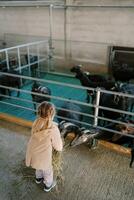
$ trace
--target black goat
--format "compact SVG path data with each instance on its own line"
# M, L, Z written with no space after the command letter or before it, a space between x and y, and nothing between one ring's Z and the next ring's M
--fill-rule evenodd
M2 60L1 62L0 60L0 71L5 72L7 71L7 61L6 60Z
M131 150L131 159L129 167L131 168L134 161L134 146Z
M50 96L51 95L51 91L48 87L44 86L42 86L35 81L33 82L35 83L33 83L31 92L32 92L40 94L49 95ZM51 98L46 96L42 96L36 95L31 93L32 99L35 111L36 109L36 103L34 102L40 103L44 101L50 101L51 99Z
M2 75L1 73L0 78L0 85L6 86L9 87L14 87L20 89L21 85L21 79L19 77L15 77L8 75ZM1 87L1 92L2 94L6 94L8 91L8 93L10 97L11 93L10 89L2 88ZM8 70L7 73L18 75L20 75L20 74L19 72L12 69L13 70ZM17 92L17 98L20 94L20 91Z
M117 130L117 125L114 123L109 123L108 125L104 126L104 128L109 129L109 130L101 130L96 128L92 128L92 127L88 129L81 127L83 128L79 129L80 133L79 135L80 135L72 144L72 146L76 146L84 143L88 143L90 140L95 139L99 140L99 139L108 141L112 141L112 139L114 135L114 133L110 131L111 130Z
M77 135L71 143L71 146L74 147L81 144L86 143L87 143L90 148L95 147L97 145L96 142L97 140L94 139L95 136L98 135L98 131L100 131L95 128L91 128L87 129L84 127L83 127L79 129L79 134L77 134Z
M63 120L65 120L65 121L69 122L73 122L75 125L80 126L80 123L78 122L73 121L75 122L72 121L74 120L79 121L81 122L83 117L82 114L76 113L75 114L75 110L77 112L81 112L81 108L77 105L71 102L65 102L67 103L63 104L62 108L57 111L57 118L60 123L63 119L62 118L62 117L64 118L68 118ZM70 111L63 110L66 109Z
M8 70L7 64L7 60L4 60L0 61L0 71L3 72L7 72ZM16 58L9 58L9 64L8 62L10 70L12 69L12 70L17 66L17 62Z
M122 93L134 95L134 84L126 83L122 84L117 84L118 90L120 92L124 92ZM126 99L127 107L130 108L130 112L132 112L134 105L134 98L124 97Z
M105 76L97 74L92 74L88 72L84 72L87 76L90 81L95 82L104 82L109 80L105 77Z
M63 138L66 138L67 134L72 132L76 134L75 135L79 134L79 126L75 125L74 123L63 121L61 121L58 126L58 127Z
M110 90L114 91L118 92L118 87L116 87L115 82L110 81L94 82L90 81L85 73L82 71L80 66L76 66L72 68L71 71L76 73L76 77L80 79L82 85L85 86L96 88L97 87L102 87L106 89L112 89ZM111 108L119 110L126 110L127 105L126 103L126 99L123 97L118 95L103 93L101 93L100 100L100 101L99 105L104 107ZM110 119L116 119L123 116L121 115L123 114L116 112L100 108L99 111L99 116L103 116ZM94 103L95 99L95 94L92 98L92 103ZM87 90L88 94L91 94L91 91L89 90Z
M71 68L71 72L77 73L76 74L76 78L78 78L83 86L87 87L98 88L96 87L106 88L104 89L109 90L115 86L115 82L111 81L108 80L108 81L95 82L91 81L85 73L81 70L81 66L77 65L79 66L73 66L75 67ZM91 90L87 90L88 95L87 98L88 103L89 101L89 96L92 96L93 95L93 91ZM92 101L93 103L93 99L92 97Z
M100 97L100 101L99 105L103 107L106 107L106 109L100 108L99 111L99 116L103 117L104 116L105 118L112 119L125 118L125 115L119 112L109 110L108 108L110 108L118 110L124 110L124 112L127 108L127 104L128 105L126 101L126 100L127 99L122 96L116 95L118 94L114 95L116 94L101 93ZM118 90L115 87L114 91Z

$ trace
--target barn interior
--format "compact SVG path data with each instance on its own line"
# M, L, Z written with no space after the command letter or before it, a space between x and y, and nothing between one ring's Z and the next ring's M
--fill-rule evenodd
M122 136L129 136L118 130L110 129L106 125L111 123L134 127L134 88L133 84L134 74L134 62L133 23L131 20L134 14L133 10L134 8L132 1L117 1L111 0L107 2L104 0L98 6L98 1L86 1L72 0L60 1L46 1L41 2L37 1L32 1L0 2L0 16L2 29L0 31L0 78L6 77L6 84L0 83L0 119L5 120L31 128L32 123L36 117L34 104L38 107L39 103L32 100L32 89L34 82L38 83L42 87L48 87L51 91L51 95L47 94L35 94L40 97L50 97L52 102L56 106L57 114L54 120L59 123L58 110L65 110L70 113L69 108L62 108L65 104L69 103L77 105L81 110L80 112L74 109L71 112L77 115L82 115L82 120L71 119L72 124L79 123L81 127L88 129L94 128L111 133L116 133ZM114 81L119 91L104 88L87 86L82 85L80 80L76 77L76 73L72 73L71 70L73 66L81 66L82 72L87 72L92 75L99 75L104 77L109 81ZM133 145L127 141L122 144L117 145L109 139L107 143L103 138L99 142L99 144L116 151L130 156ZM117 100L121 100L122 105L125 101L125 107L114 106L100 103L103 95L108 95ZM15 80L16 76L20 81L20 86L19 88L11 84L7 84L10 77ZM89 89L96 95L93 103L91 95L88 103L87 96ZM101 108L112 113L110 117L105 116L104 112L100 115ZM60 119L69 121L68 117L60 115ZM113 116L118 113L122 117L114 118ZM133 140L133 131L129 135ZM123 91L119 89L124 85Z

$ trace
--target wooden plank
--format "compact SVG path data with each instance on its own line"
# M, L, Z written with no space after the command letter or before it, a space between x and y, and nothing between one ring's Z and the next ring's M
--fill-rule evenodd
M32 121L28 121L21 118L18 118L14 116L7 114L4 113L0 113L0 119L5 120L9 122L10 122L23 126L32 128L31 127L33 122Z
M15 123L19 125L31 128L33 122L32 121L28 121L21 118L18 118L14 116L3 113L0 113L0 119L5 120L9 122ZM98 141L99 145L101 145L109 149L117 152L122 154L129 155L130 155L131 151L131 149L129 148L124 147L120 145L114 144L106 141L100 140ZM75 136L75 134L73 133L69 133L68 136L68 138L72 140Z
M131 149L129 148L124 147L120 145L116 144L101 140L99 140L98 143L103 146L117 152L122 153L120 154L130 155L131 151Z

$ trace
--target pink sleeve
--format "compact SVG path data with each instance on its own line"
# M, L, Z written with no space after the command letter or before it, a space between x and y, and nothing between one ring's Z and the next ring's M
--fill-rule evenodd
M52 135L52 144L53 148L57 151L62 151L63 147L63 145L61 137L60 132L57 126L54 130L54 131Z

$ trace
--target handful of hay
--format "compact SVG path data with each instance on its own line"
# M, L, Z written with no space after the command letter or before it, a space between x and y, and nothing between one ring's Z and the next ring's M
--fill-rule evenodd
M62 174L63 161L62 158L62 152L59 152L55 150L53 150L52 155L52 163L54 172L54 176L55 176L58 182L58 184L63 184L64 178Z

